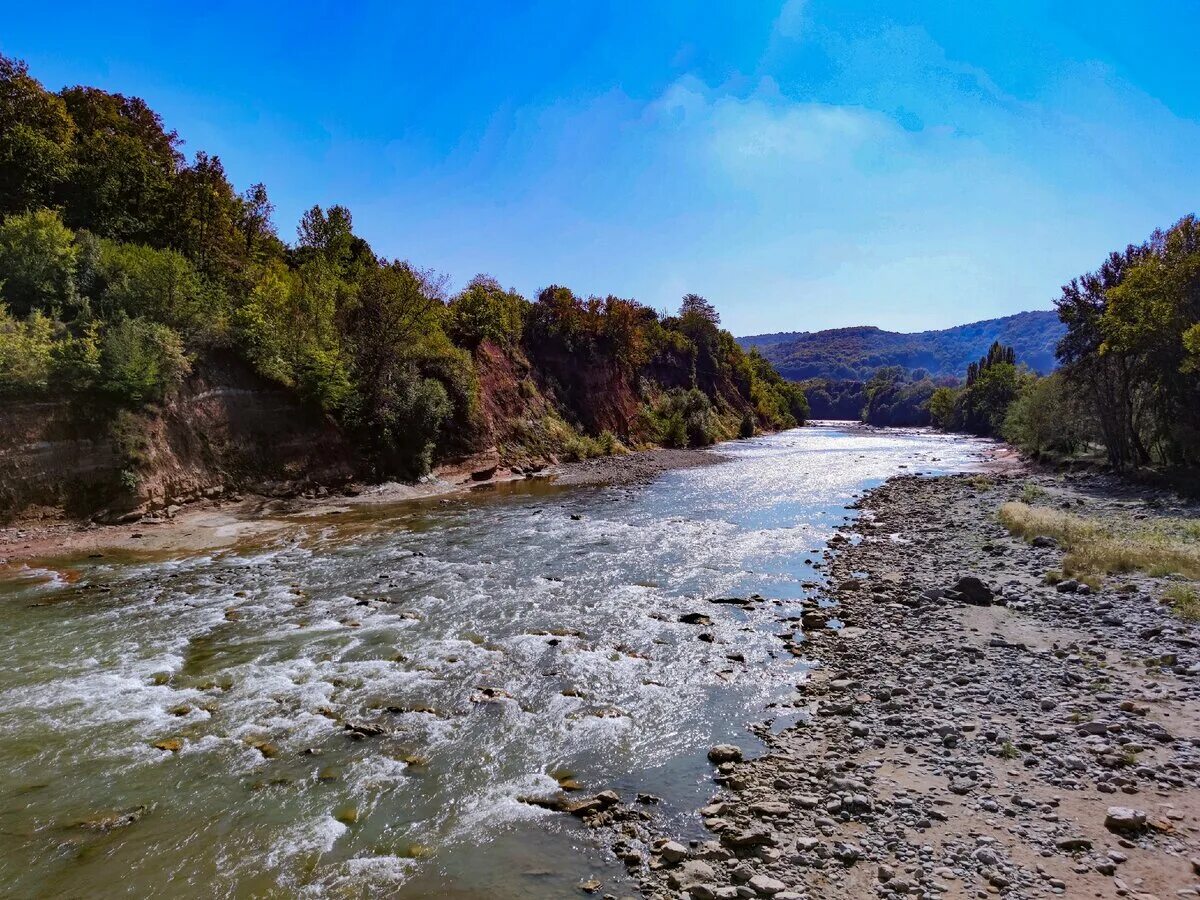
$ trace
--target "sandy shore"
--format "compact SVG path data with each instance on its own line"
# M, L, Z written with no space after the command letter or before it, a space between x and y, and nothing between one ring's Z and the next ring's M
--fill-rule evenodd
M753 759L736 747L713 748L717 792L700 814L711 838L689 842L660 837L648 861L637 862L647 895L707 898L1014 897L1072 896L1154 898L1198 895L1200 880L1200 626L1180 620L1158 602L1166 581L1141 574L1111 577L1099 592L1059 591L1043 578L1061 565L1062 550L1028 545L996 525L995 510L1031 483L1044 492L1041 503L1143 523L1165 513L1197 515L1170 497L1117 486L1102 477L1030 474L1003 464L1000 475L894 479L864 497L860 519L834 539L827 556L827 607L812 605L798 621L781 622L783 647L818 664L783 713L801 712L801 723L772 735L769 721L751 727L768 749ZM964 577L979 578L981 591L947 593Z

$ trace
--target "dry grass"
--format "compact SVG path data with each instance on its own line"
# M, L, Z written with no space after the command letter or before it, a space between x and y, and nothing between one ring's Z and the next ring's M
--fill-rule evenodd
M1191 622L1200 622L1200 596L1193 587L1185 585L1172 585L1165 590L1162 596L1162 602L1170 606L1173 613L1183 620Z
M1029 540L1039 535L1054 537L1066 551L1063 563L1063 571L1072 577L1083 578L1133 571L1143 571L1156 576L1177 574L1200 579L1200 527L1195 521L1161 518L1152 523L1134 523L1123 520L1106 521L1081 517L1067 512L1018 502L1009 502L1000 507L999 520L1010 532Z

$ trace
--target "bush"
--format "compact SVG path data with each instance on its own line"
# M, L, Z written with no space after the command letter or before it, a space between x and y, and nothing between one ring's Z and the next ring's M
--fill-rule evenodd
M99 276L103 286L97 304L102 317L110 320L123 316L146 319L165 324L193 338L211 339L225 328L225 312L220 303L212 303L213 296L202 283L199 275L187 258L172 250L102 241Z
M99 388L119 402L134 405L161 400L178 385L190 371L190 362L184 350L181 337L169 327L139 318L123 320L108 329L101 342Z
M54 341L54 324L38 310L23 320L15 319L0 306L0 394L16 394L24 392L39 392L45 390L49 382L52 369Z
M22 317L37 309L53 316L76 312L78 298L75 289L75 266L77 253L72 232L64 226L57 213L43 209L28 213L10 216L0 224L0 295L16 315Z
M525 309L529 304L520 295L502 290L498 282L487 276L479 275L449 304L446 327L447 333L455 342L473 348L487 338L503 347L515 344L521 339Z
M739 428L739 438L745 439L753 437L755 432L755 426L754 417L748 410L743 416Z
M1069 389L1064 374L1057 372L1024 384L1020 395L1011 405L1006 413L1001 434L1007 441L1034 455L1052 451L1070 454L1086 444L1096 431L1093 418L1085 408L1078 393Z
M652 441L666 447L679 448L708 446L726 436L722 432L721 423L711 402L703 392L694 388L687 391L677 390L664 395L651 407L644 409L641 416L643 427Z

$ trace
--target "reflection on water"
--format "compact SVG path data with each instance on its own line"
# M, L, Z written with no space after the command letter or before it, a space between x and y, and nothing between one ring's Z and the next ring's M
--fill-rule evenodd
M818 577L810 566L855 493L900 470L934 472L966 466L974 445L930 434L878 433L821 426L724 446L731 463L668 474L649 485L568 489L534 485L296 520L296 527L270 546L163 561L78 560L73 580L15 578L0 586L0 833L0 884L10 896L144 896L168 886L174 895L481 897L577 896L577 882L595 875L619 893L622 873L577 821L520 803L517 795L550 791L568 777L589 791L653 792L674 829L697 831L693 811L712 791L704 751L716 740L750 743L743 723L764 718L764 705L790 696L803 665L781 650L777 621ZM773 600L749 612L704 598L753 594ZM707 614L711 627L680 623L688 611Z

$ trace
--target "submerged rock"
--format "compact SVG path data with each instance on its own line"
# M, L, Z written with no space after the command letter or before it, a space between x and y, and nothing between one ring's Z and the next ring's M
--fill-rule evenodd
M100 815L72 823L72 827L94 831L105 832L130 826L140 819L145 813L147 808L144 804L121 812Z

